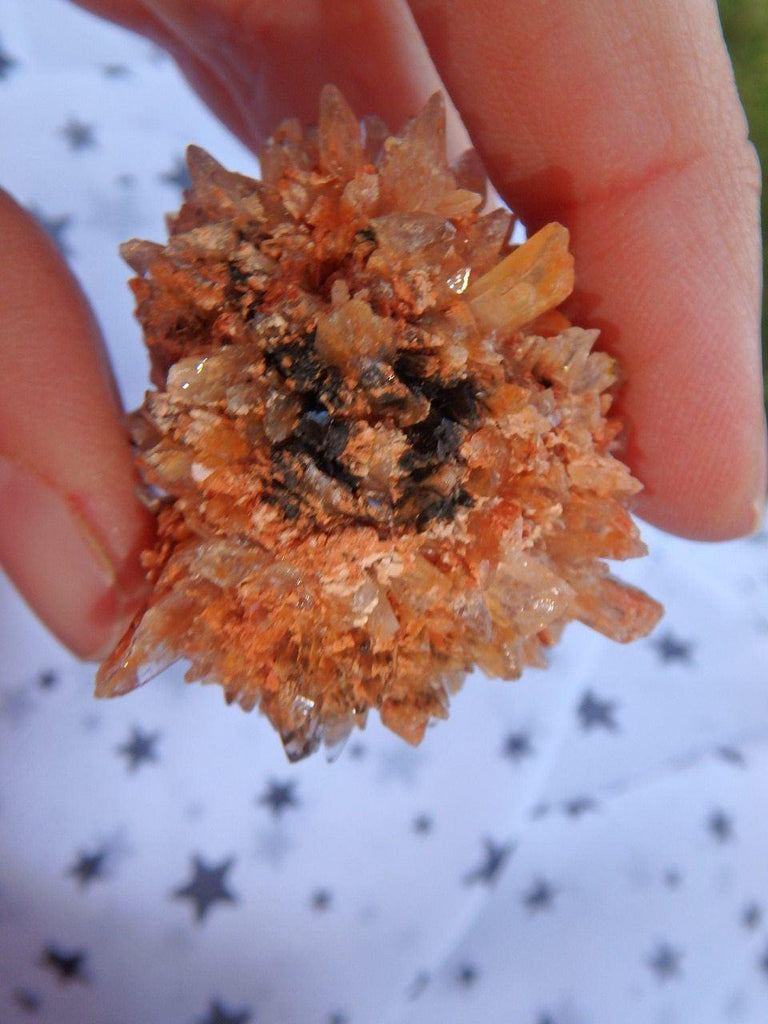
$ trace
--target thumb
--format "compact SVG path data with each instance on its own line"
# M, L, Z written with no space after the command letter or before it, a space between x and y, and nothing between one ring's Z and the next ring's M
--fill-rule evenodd
M0 376L0 563L31 607L58 637L79 656L98 658L112 647L142 599L144 583L138 557L151 538L151 519L135 495L131 455L120 420L120 411L95 322L79 288L49 239L26 212L0 191L0 356L4 370Z

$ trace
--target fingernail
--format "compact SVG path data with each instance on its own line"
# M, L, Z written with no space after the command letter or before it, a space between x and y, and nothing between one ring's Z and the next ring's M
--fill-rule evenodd
M760 533L764 529L766 518L766 499L762 497L755 500L752 506L752 526L749 532L748 536L754 536Z
M127 594L118 582L118 571L94 532L70 501L27 468L0 455L0 563L23 597L41 619L64 644L81 657L98 660L105 656L123 633L139 601L139 594Z

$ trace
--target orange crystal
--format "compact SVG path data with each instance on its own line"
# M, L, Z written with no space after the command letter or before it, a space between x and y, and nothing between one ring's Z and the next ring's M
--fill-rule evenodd
M185 678L221 684L227 700L262 709L279 732L291 760L340 741L375 708L386 726L416 744L431 719L447 717L449 698L474 666L502 679L516 678L525 665L541 665L567 622L576 619L622 642L652 630L662 610L649 596L610 577L603 560L640 556L646 551L626 507L640 486L615 455L619 425L608 417L617 370L614 359L592 349L599 332L574 327L556 308L574 288L567 229L551 223L518 247L509 243L512 216L502 209L483 214L477 159L465 156L452 169L445 160L443 99L436 95L398 136L388 137L377 117L359 123L336 88L323 90L318 129L287 120L261 150L262 181L229 172L198 147L187 151L191 184L165 246L134 239L123 246L151 359L154 388L129 420L148 505L158 513L158 542L143 556L152 598L97 674L98 695L128 692L179 658L191 663Z

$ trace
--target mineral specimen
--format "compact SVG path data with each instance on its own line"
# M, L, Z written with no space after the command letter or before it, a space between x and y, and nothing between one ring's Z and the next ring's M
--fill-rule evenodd
M165 245L132 240L121 253L139 277L131 281L151 357L153 389L129 420L148 505L157 512L158 541L143 557L152 597L97 675L98 695L124 694L178 659L188 659L187 679L220 683L228 701L261 709L276 727L292 760L339 741L375 708L386 725L411 743L419 743L430 720L447 716L449 698L474 666L503 680L518 677L524 665L544 665L544 652L574 618L621 642L646 634L659 619L660 605L610 576L602 559L625 559L646 552L626 507L640 486L615 455L620 424L609 416L617 368L613 358L592 348L599 332L574 326L556 308L574 288L567 229L552 222L517 247L509 242L512 216L503 209L482 213L485 183L471 155L450 168L445 157L443 101L438 94L394 137L376 116L359 123L336 88L325 88L317 129L286 120L261 150L261 181L227 171L199 147L187 151L191 183Z

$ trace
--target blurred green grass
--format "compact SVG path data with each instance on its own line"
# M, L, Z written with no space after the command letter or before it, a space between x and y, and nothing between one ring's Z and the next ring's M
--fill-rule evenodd
M764 294L762 328L764 392L768 406L768 303L765 299L768 288L765 253L768 246L768 202L765 197L768 169L768 0L718 0L723 30L734 66L737 84L750 126L750 136L758 152L762 166L763 200L761 219L763 240L763 272Z

